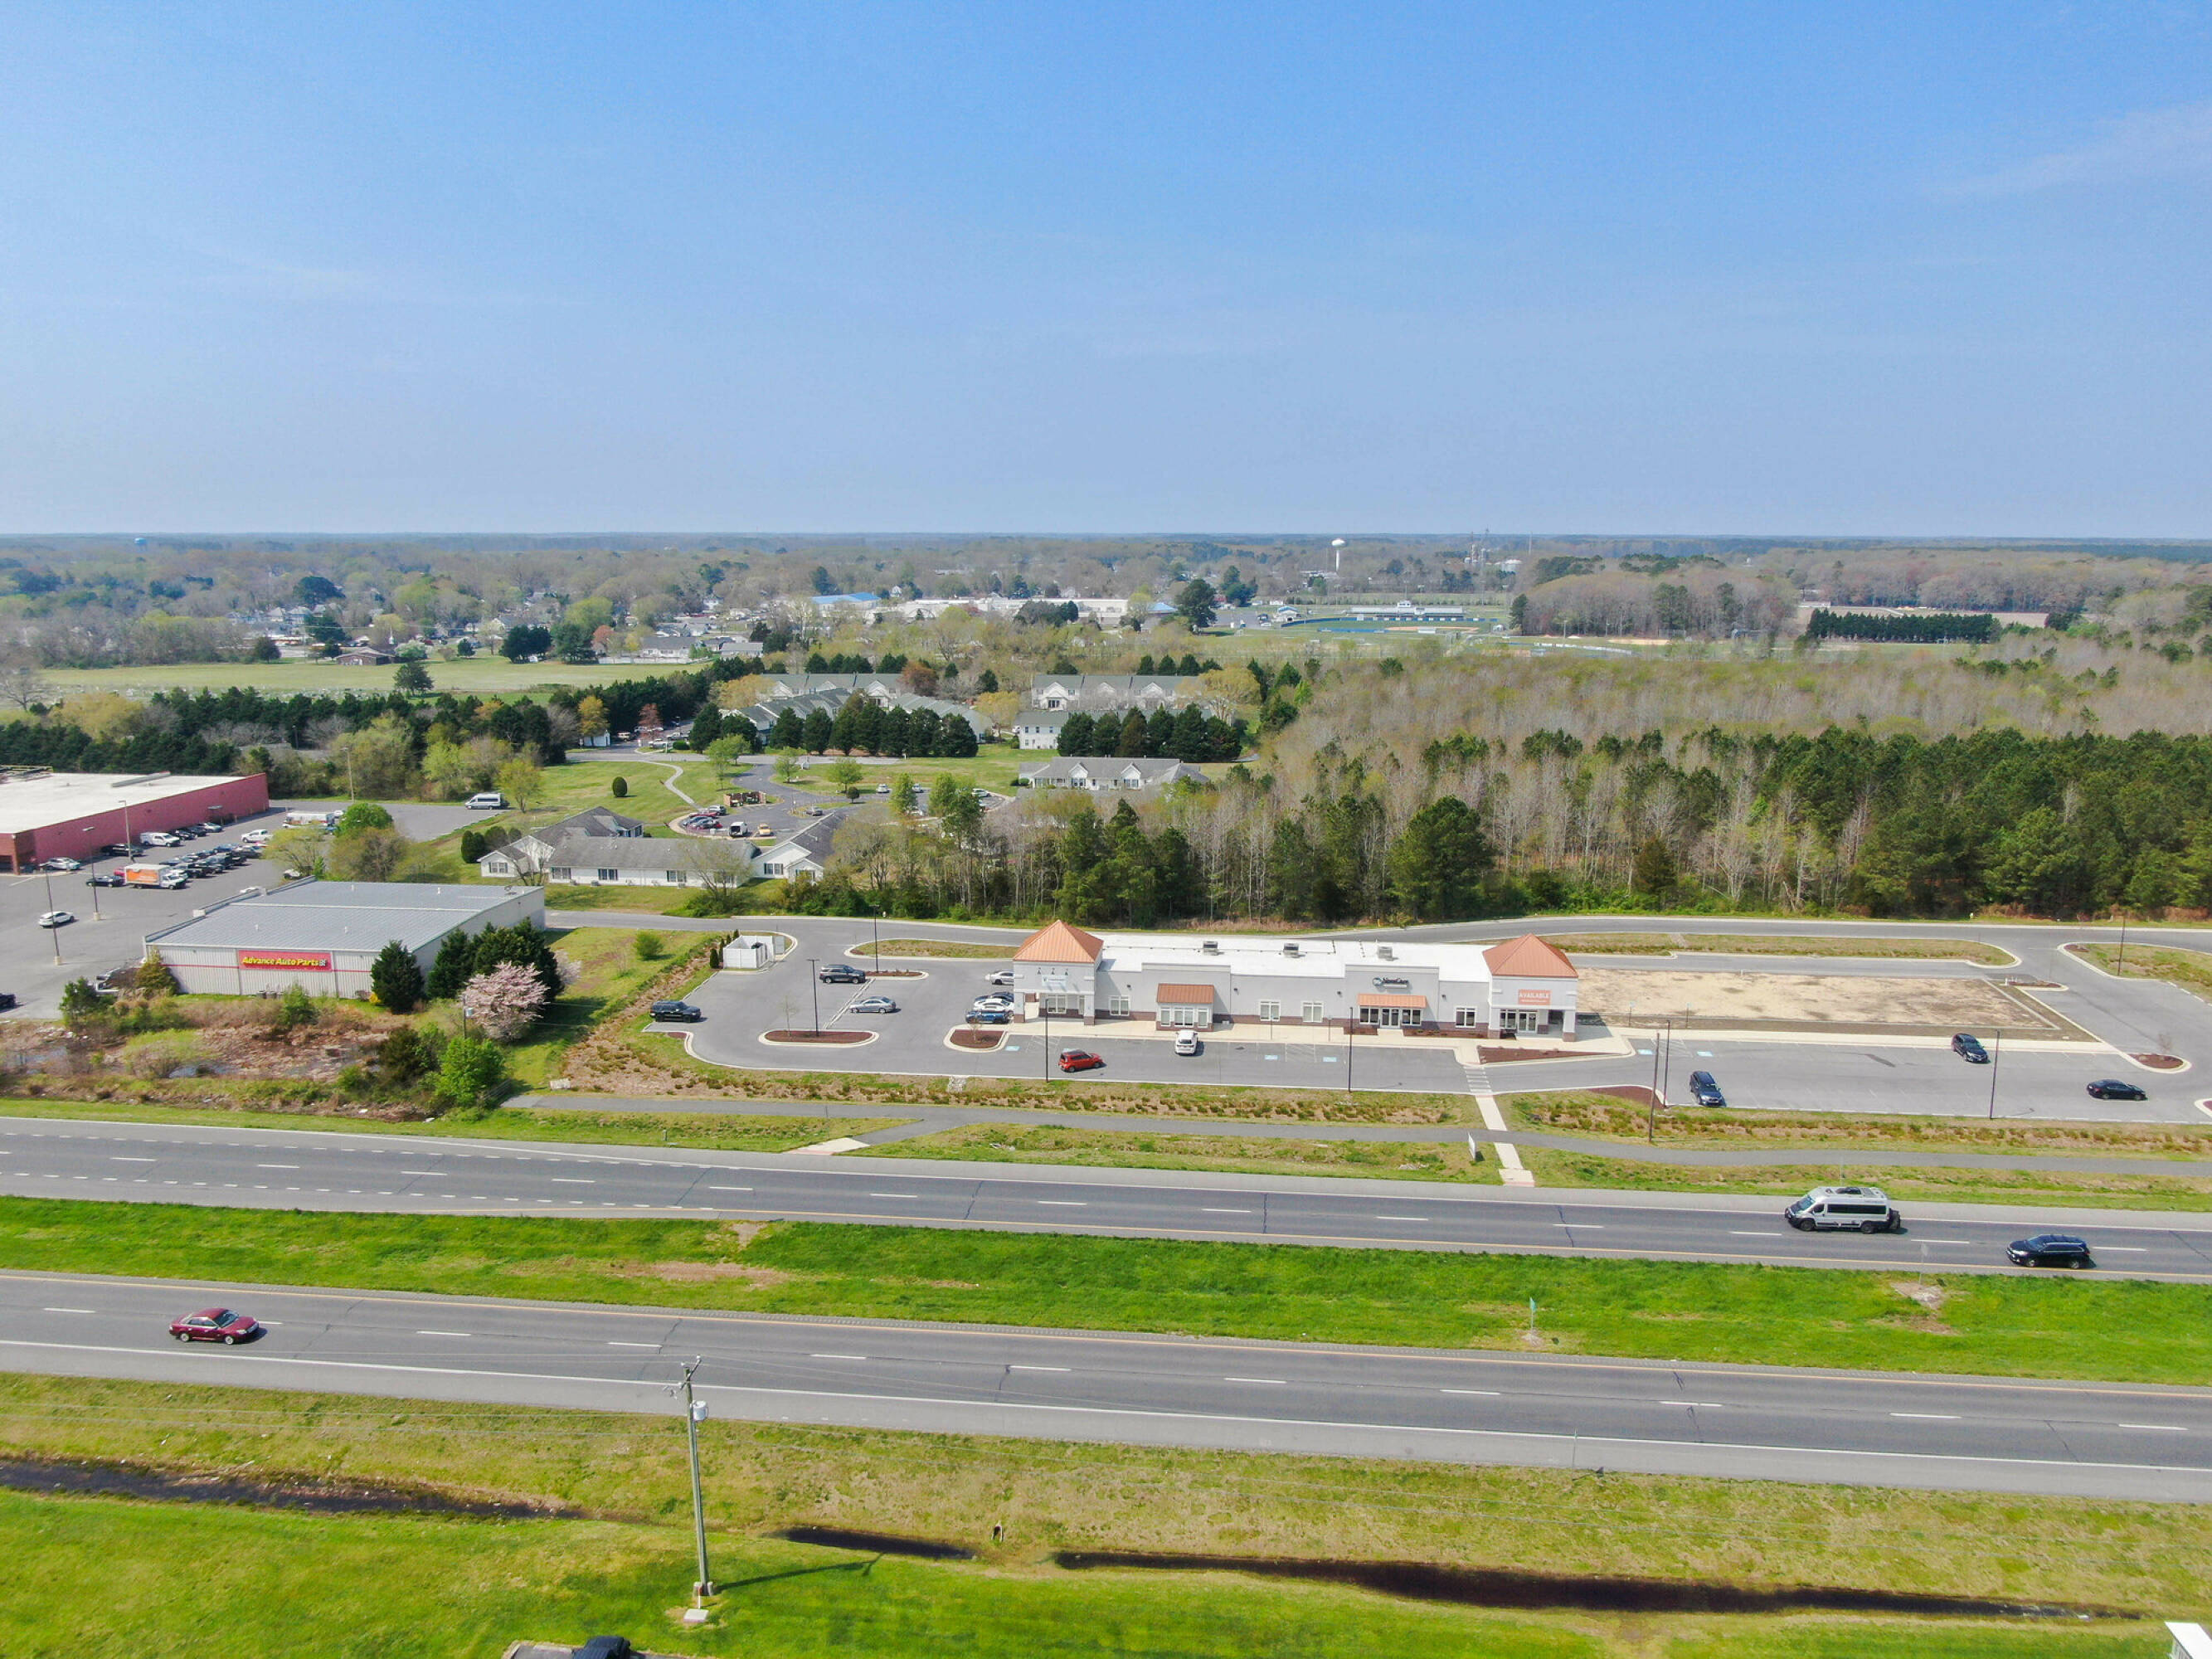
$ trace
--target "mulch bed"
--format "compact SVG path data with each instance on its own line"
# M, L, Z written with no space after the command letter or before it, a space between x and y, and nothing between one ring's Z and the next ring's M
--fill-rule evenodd
M981 1030L962 1029L951 1033L951 1042L955 1048L981 1050L996 1049L1004 1040L1005 1033L999 1030Z
M2180 1069L2185 1063L2179 1057L2161 1054L2138 1054L2130 1056L2136 1062L2146 1066L2163 1070Z
M769 1042L795 1043L850 1044L866 1042L872 1034L868 1032L847 1030L824 1030L817 1032L806 1030L773 1030L763 1034Z

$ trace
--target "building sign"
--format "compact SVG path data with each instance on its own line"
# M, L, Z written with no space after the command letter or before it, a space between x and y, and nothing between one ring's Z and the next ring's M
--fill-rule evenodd
M1547 990L1521 989L1518 993L1518 1005L1524 1007L1548 1008L1551 1005L1551 993Z
M1376 976L1372 979L1373 988L1379 991L1393 991L1402 992L1410 989L1410 979L1404 977L1389 977Z
M331 971L333 957L326 952L241 950L237 952L237 966L241 969L257 969L301 971Z

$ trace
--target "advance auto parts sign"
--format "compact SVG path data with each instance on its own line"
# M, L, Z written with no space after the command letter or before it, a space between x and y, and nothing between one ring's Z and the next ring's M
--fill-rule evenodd
M240 950L237 953L237 966L241 969L256 969L300 971L331 971L333 957L325 952Z

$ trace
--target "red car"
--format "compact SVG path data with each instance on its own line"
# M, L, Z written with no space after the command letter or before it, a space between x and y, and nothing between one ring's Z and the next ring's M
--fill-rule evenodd
M1100 1055L1086 1051L1070 1049L1062 1051L1059 1058L1060 1069L1064 1073L1072 1073L1102 1067L1105 1063Z
M179 1341L219 1341L228 1346L258 1336L263 1329L254 1319L242 1313L219 1308L203 1310L172 1322L170 1334Z

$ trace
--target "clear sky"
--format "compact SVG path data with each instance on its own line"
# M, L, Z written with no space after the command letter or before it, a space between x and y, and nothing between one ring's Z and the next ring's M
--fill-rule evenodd
M0 4L0 530L1576 531L2202 537L2212 534L2212 6L2184 0L1603 4L846 4L131 3Z

